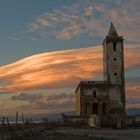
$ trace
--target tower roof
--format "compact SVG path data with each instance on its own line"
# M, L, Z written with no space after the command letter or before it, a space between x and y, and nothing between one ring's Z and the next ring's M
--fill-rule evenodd
M118 37L118 34L112 22L111 23L110 28L108 34L109 37L113 37L112 36Z

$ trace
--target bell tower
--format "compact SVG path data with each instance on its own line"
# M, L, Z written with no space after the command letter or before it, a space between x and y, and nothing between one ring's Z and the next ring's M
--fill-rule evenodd
M104 64L103 68L104 74L104 80L109 82L111 84L117 84L125 86L124 85L124 62L123 45L123 37L118 35L118 34L112 22L111 24L108 35L107 35L105 40L103 42L103 60Z
M114 96L118 96L120 97L120 101L116 101L119 103L117 104L121 104L121 111L118 111L121 113L122 111L122 117L123 123L124 125L125 115L125 86L124 69L124 54L123 41L123 37L118 35L118 34L112 22L111 24L108 35L107 35L105 40L103 42L103 63L104 81L108 82L108 83L114 87L115 85L116 89L114 90L110 90L109 94L110 96L110 107L113 109L114 100L116 100L116 98L114 99L111 98Z

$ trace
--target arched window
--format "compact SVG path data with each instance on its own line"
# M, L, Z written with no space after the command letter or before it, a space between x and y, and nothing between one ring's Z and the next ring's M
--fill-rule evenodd
M92 113L95 114L99 113L98 112L98 103L93 103L92 109Z
M108 104L104 103L102 105L102 110L103 112L101 113L106 114L107 112L107 105Z

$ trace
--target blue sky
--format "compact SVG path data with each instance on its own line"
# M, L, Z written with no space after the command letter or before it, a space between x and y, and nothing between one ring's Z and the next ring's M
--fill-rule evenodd
M116 1L108 0L32 0L0 0L0 58L0 86L4 89L0 90L2 112L9 108L9 113L17 109L27 111L27 113L31 111L29 107L31 103L32 105L31 109L34 109L36 113L40 113L44 111L46 104L48 105L48 112L53 113L57 110L51 110L55 105L62 107L62 111L74 109L74 96L72 96L76 87L80 80L87 79L102 79L102 73L101 44L108 32L111 21L113 22L120 36L123 35L124 39L126 70L127 98L132 98L136 104L127 104L131 107L137 107L140 105L136 101L140 98L139 93L140 82L139 78L140 72L139 54L140 48L140 7L139 9L140 1L138 0L118 0ZM54 99L46 103L45 100L52 99L51 95L57 95L58 102ZM4 88L10 86L15 90L9 91ZM53 77L46 77L45 74L51 75ZM65 76L58 76L63 72ZM78 57L83 59L83 61L79 61ZM62 98L64 103L58 101ZM25 86L21 83L25 81ZM31 80L33 84L29 84ZM42 81L39 83L36 81ZM21 88L18 86L21 84Z
M65 40L59 40L53 37L43 38L42 38L34 33L25 33L30 23L34 22L36 18L37 18L43 14L48 12L52 12L53 10L61 8L63 5L67 6L71 5L75 1L73 0L58 0L60 1L52 0L44 0L41 2L36 0L24 1L19 0L15 0L9 1L11 0L6 0L4 1L0 1L0 14L1 20L0 25L1 29L0 38L1 39L0 44L0 51L1 49L0 56L0 65L2 65L7 64L11 62L30 55L46 51L50 51L54 50L65 49L81 47L84 47L84 45L91 44L97 40L93 41L91 39L87 38L87 42L86 40L82 41L81 39ZM21 39L17 40L16 41L16 37L20 37L21 35Z
M135 35L139 33L136 28L139 24L139 20L135 21L137 23L130 23L131 21L125 24L123 20L123 15L128 20L128 18L133 19L138 14L135 12L139 11L139 8L136 4L140 2L136 0L132 1L128 0L114 2L109 0L101 1L103 0L90 0L86 1L78 0L45 0L41 1L35 0L26 1L16 0L2 0L0 3L0 15L1 19L0 26L1 30L0 35L0 64L1 66L33 54L40 53L46 51L60 50L64 49L77 48L100 44L104 37L109 27L110 22L113 21L117 28L119 27L120 30L123 29L125 33L131 28L136 32ZM53 17L65 16L66 15L69 20L67 21L62 21L66 19L62 19L61 21L56 21L56 25L50 27L44 26L40 24L38 28L33 32L29 32L29 26L34 23L35 24L39 18L47 21L51 20L47 13L51 14L53 15L49 15ZM54 34L62 31L65 27L71 26L71 19L70 15L74 17L75 23L81 26L84 26L79 29L83 28L84 31L78 31L73 36L71 33L71 37L67 39L62 36L58 37ZM96 25L100 24L97 30L94 30L91 25L87 29L86 22L90 22ZM136 39L129 37L125 42L136 42ZM120 16L120 20L117 21L118 16ZM65 12L65 15L61 13L59 12ZM122 9L123 14L121 12ZM114 12L114 14L110 15ZM95 23L93 22L95 19ZM73 32L73 30L69 32Z

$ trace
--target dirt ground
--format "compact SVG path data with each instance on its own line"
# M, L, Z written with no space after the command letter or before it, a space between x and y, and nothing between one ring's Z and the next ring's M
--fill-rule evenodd
M140 128L134 129L131 128L127 129L102 129L82 128L65 127L61 127L56 129L50 130L52 129L47 130L43 130L35 131L37 132L32 135L25 137L26 136L16 137L15 136L14 140L140 140ZM11 140L11 138L6 138L6 139L1 137L1 133L0 135L0 140ZM35 135L38 133L40 133L39 135ZM18 133L17 133L18 135L20 134Z
M93 137L98 139L102 138L100 139L106 139L110 140L108 139L117 140L140 140L140 128L138 129L86 129L70 128L61 129L63 128L55 130L56 133L59 133L69 135L75 135L75 136L77 135L82 136Z

